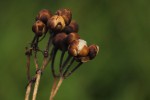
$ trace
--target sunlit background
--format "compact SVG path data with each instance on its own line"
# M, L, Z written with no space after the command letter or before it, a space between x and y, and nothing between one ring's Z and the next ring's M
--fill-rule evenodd
M31 29L32 25L39 10L44 8L49 9L54 13L57 9L64 8L70 8L73 14L73 18L79 23L80 28L79 33L83 39L87 40L88 44L98 44L100 47L100 51L97 57L93 60L89 62L82 65L74 74L64 81L57 94L55 100L150 100L150 5L149 7L150 1L148 0L8 0L0 1L0 78L0 100L23 100L25 93L25 87L27 83L26 72L26 58L24 54L25 50L25 46L31 41L34 35ZM53 79L50 70L50 66L48 66L42 76L41 82L39 88L37 100L49 100L50 91L52 84ZM32 76L35 73L33 65L32 67Z

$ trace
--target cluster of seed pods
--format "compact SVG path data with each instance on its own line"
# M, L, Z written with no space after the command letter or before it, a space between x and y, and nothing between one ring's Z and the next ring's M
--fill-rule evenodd
M95 58L99 51L99 47L97 45L93 44L88 46L86 41L82 39L78 33L79 29L79 27L76 21L74 20L72 20L72 14L70 10L68 9L61 9L56 11L55 14L52 14L51 11L47 10L48 9L46 9L40 10L35 19L35 22L32 27L32 31L33 31L35 35L31 43L30 47L26 47L26 54L28 59L27 62L27 74L29 82L32 80L32 82L36 80L36 78L34 78L30 79L30 56L32 56L34 52L34 60L36 68L36 73L42 73L45 68L50 61L51 61L51 70L54 78L59 77L60 79L60 77L64 79L71 75L80 65L91 60ZM49 36L49 38L47 42L46 47L43 51L38 45L48 34ZM44 58L43 61L42 67L40 69L37 61L38 61L37 54L38 52L42 52ZM60 60L59 62L59 66L57 67L53 64L55 64L55 59L58 51L61 52ZM73 66L73 62L77 62L79 63L75 66ZM56 67L59 71L57 74L55 69ZM64 56L67 55L66 59Z

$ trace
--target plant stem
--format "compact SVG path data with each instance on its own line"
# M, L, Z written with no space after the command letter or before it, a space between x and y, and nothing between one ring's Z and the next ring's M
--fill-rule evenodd
M67 78L68 77L75 71L84 63L82 62L80 62L80 64L79 62L77 66L74 67L76 68L74 68L65 76L63 77Z
M30 79L30 55L27 55L27 78L29 82Z
M29 100L30 93L32 85L32 82L28 84L26 91L25 100Z
M64 62L61 68L62 68L62 72L64 68L66 65L67 65L71 58L71 56L69 54L68 56Z
M37 73L36 78L36 80L34 88L32 100L36 100L37 93L39 85L41 75L41 71L40 69Z
M50 100L53 100L53 94L55 89L56 89L58 79L59 78L55 77L54 78L53 84L50 95Z
M60 74L61 76L62 74L62 64L65 53L65 51L63 50L61 55L59 68Z
M64 78L66 74L73 63L75 59L73 57L71 61L69 64L63 74Z
M54 48L52 56L52 58L51 68L53 76L54 77L56 77L54 66L55 59L56 55L58 49Z
M53 98L54 98L58 91L58 90L60 87L64 79L65 78L61 77L58 83L56 88L55 89L53 94Z
M34 60L35 65L36 69L37 71L39 67L37 57L37 51L35 51Z
M51 91L50 100L53 100L58 91L58 90L60 87L64 79L62 76L59 80L59 82L57 82L57 78L55 79L54 80L53 86Z

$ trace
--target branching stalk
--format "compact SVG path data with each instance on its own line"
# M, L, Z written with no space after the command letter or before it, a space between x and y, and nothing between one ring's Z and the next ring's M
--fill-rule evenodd
M50 100L53 100L59 89L64 79L62 76L57 83L57 79L54 79L54 81L53 86L51 91Z

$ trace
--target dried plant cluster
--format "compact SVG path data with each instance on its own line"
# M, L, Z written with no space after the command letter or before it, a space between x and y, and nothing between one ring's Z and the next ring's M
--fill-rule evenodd
M50 95L50 100L54 100L53 99L57 92L63 80L67 78L82 65L82 64L95 58L99 50L99 48L97 45L93 44L89 46L88 46L86 41L82 39L78 33L79 28L77 23L75 22L77 21L72 20L72 14L70 10L68 9L63 9L57 10L55 14L52 14L51 11L47 10L48 9L46 9L40 10L35 19L35 22L32 27L32 31L33 31L35 35L29 47L26 47L27 65L27 73L28 83L26 91L25 100L29 100L29 98L33 84L34 84L34 88L33 93L32 100L36 100L37 93L41 75L45 68L51 60L51 68L52 74L54 78L53 84ZM36 70L36 74L31 79L30 74L30 60L32 55ZM47 34L49 38L46 45L45 49L41 49L38 45L44 38ZM57 51L61 52L59 66L57 67L53 64L57 63L55 62L56 54L59 52ZM42 53L43 55L43 62L41 66L42 67L39 67L38 60L38 56L37 58L38 53ZM77 65L73 66L73 62L78 62ZM56 74L56 69L60 71ZM63 56L67 56L66 58ZM49 34L46 33L49 32Z

